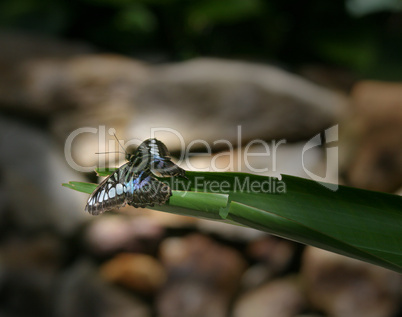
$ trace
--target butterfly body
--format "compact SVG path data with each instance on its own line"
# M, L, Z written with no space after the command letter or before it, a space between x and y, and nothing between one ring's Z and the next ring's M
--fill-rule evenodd
M154 206L156 204L164 204L172 196L170 187L164 183L158 180L155 176L178 176L185 177L185 171L171 161L167 148L161 141L154 139L149 139L140 144L134 154L127 154L125 158L129 161L123 165L99 184L89 198L85 210L91 214L96 215L108 210L121 207L127 204L137 208L138 207Z

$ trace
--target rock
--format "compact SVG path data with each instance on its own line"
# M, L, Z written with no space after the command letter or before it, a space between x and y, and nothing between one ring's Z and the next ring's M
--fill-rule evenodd
M63 139L73 131L81 127L88 126L95 127L101 125L116 129L119 137L125 137L125 129L131 117L136 116L136 105L134 97L142 86L149 76L150 68L142 63L122 56L106 55L87 55L73 58L61 64L58 71L60 85L49 91L45 95L54 94L60 101L61 107L66 109L55 116L52 127L56 135ZM38 71L46 66L38 65ZM39 79L46 83L47 78ZM32 87L32 91L39 90ZM130 138L137 138L135 134Z
M256 138L267 140L276 139L297 140L313 136L338 120L343 114L346 100L344 96L322 88L293 75L269 66L213 59L201 59L183 63L158 66L145 65L138 62L120 57L104 55L106 56L89 56L73 59L63 65L65 82L59 89L57 95L61 95L64 103L77 108L54 116L53 127L54 133L62 140L79 127L88 126L97 127L96 133L84 133L80 135L75 146L77 161L86 166L94 164L96 158L94 152L108 150L106 144L113 141L112 133L100 133L103 125L106 131L111 127L116 128L119 138L124 139L124 145L138 145L145 139L154 136L162 140L170 150L183 155L200 149L205 151L205 143L214 150L219 150L223 143L215 141L224 140L241 148L241 144ZM111 151L120 150L116 142ZM208 129L199 123L208 122Z
M247 248L247 254L253 259L265 264L273 274L277 274L283 272L287 268L288 268L295 255L297 245L293 242L280 238L270 235L265 235L260 238L250 242Z
M324 160L325 156L322 148L314 147L305 152L304 149L306 142L299 142L286 144L286 142L264 142L261 140L256 143L246 143L244 147L234 149L233 151L224 149L223 151L216 153L192 153L192 156L185 158L181 165L184 169L195 171L228 172L232 171L249 173L270 176L279 178L281 174L293 175L299 177L310 178L305 169L313 173L322 174L322 169L325 164Z
M242 243L252 241L253 239L257 239L265 235L265 233L256 229L239 226L229 224L217 221L206 220L202 219L198 219L195 227L199 229L202 232L216 235L222 238L230 241Z
M62 187L61 184L71 180L84 181L83 177L74 171L66 164L66 160L60 152L53 140L43 132L33 127L26 126L21 123L5 119L3 116L0 120L0 172L6 193L6 202L11 219L19 227L28 230L37 230L43 228L51 228L62 234L68 234L75 230L90 217L84 211L87 195Z
M160 250L161 258L168 270L168 281L157 297L157 307L158 315L163 316L226 316L230 300L237 288L240 277L245 268L246 263L239 253L235 250L217 243L206 237L198 234L194 234L183 238L170 238L163 241Z
M180 228L194 228L198 223L200 219L195 217L185 216L174 214L162 212L156 210L146 209L147 218L153 219L151 220L156 223L165 228L175 229Z
M122 102L126 105L131 106L129 103L138 92L142 83L148 79L150 75L150 67L143 63L123 56L110 54L88 54L75 57L65 61L59 74L63 76L63 86L57 87L59 93L66 93L62 101L66 106L75 107L88 108L93 107L97 108L103 105L111 106L116 103Z
M139 62L116 55L79 55L71 53L70 58L66 58L67 54L61 59L56 49L53 54L45 49L44 52L39 52L30 56L17 56L10 60L10 52L6 52L4 57L0 52L0 67L5 64L0 80L0 107L5 108L10 112L21 115L21 112L47 118L51 117L50 128L59 141L64 144L71 133L78 131L73 150L76 162L81 166L93 166L98 158L94 153L107 151L108 141L100 137L103 125L108 132L111 127L118 137L125 138L125 130L130 117L134 116L133 97L141 82L145 80L148 74L148 67ZM83 127L93 127L98 129L97 133L80 133ZM27 44L23 42L22 46L31 47L32 43ZM92 167L86 170L86 173L94 169ZM113 132L109 135L113 139Z
M232 292L245 268L246 264L244 260L239 253L235 250L215 242L205 236L198 234L194 234L183 238L175 238L165 239L162 244L160 249L161 259L164 264L172 271L183 270L189 273L192 272L197 279L197 275L203 277L216 287Z
M43 114L58 106L60 100L56 100L52 99L54 88L62 82L57 74L60 73L59 62L70 57L82 54L87 54L94 50L89 45L70 41L63 41L53 38L31 33L11 32L2 31L0 34L0 65L1 69L0 84L0 104L2 108L6 108L10 111L16 111L21 113L22 109L30 113L34 112ZM36 87L36 93L32 94L30 83ZM43 65L38 61L49 61ZM35 66L37 61L40 65L40 67Z
M377 129L365 134L355 150L355 155L347 168L345 175L345 181L347 185L375 191L394 192L402 185L402 149L400 145L402 144L402 122L395 124L385 124Z
M350 91L353 85L357 80L356 74L349 70L345 68L320 64L309 64L305 65L302 65L298 72L300 74L305 78L313 82L325 87L335 90L346 92Z
M36 267L32 267L24 269L16 269L10 268L4 271L4 275L0 281L1 296L0 301L0 316L49 316L51 312L51 307L53 287L53 281L57 276L54 272L50 272L45 269Z
M67 250L63 240L60 239L57 235L46 232L39 232L35 235L26 235L19 231L7 234L2 240L0 251L1 263L6 267L13 270L29 270L35 268L39 268L49 272L57 272L61 267L65 259Z
M138 115L137 105L134 97L142 86L143 82L149 77L150 67L140 62L116 55L88 55L74 58L60 64L58 71L54 76L58 76L60 85L43 94L42 100L52 93L59 102L61 110L53 115L51 126L52 131L61 142L65 142L66 138L72 137L71 142L75 160L78 165L87 167L86 172L93 170L95 165L102 166L102 159L114 160L116 155L100 156L94 154L98 152L122 151L113 134L114 132L124 147L131 145L137 146L145 139L141 139L136 135L127 135L127 128L132 118ZM89 132L82 127L90 127L96 131ZM44 75L41 81L45 84L48 79ZM38 90L32 84L32 94ZM33 82L37 86L41 85L37 80ZM124 153L120 157L120 161L124 161ZM38 73L43 68L39 64ZM152 115L148 120L152 121ZM112 167L118 165L113 163Z
M402 186L402 132L402 83L391 83L364 81L357 84L352 91L352 99L354 114L347 125L343 145L344 150L347 154L342 162L342 166L345 182L349 185L371 190L393 192Z
M50 303L52 298L53 286L53 282L57 275L66 257L66 252L65 247L62 242L56 235L45 232L38 233L37 235L25 235L15 230L8 232L3 230L0 248L0 288L1 292L0 301L0 316L48 316L51 310Z
M104 166L105 159L114 160L116 155L106 156L94 154L98 152L119 151L123 150L115 140L114 133L120 139L120 143L125 147L130 144L125 142L127 126L131 118L136 115L134 96L136 92L149 75L149 68L145 65L134 60L115 55L88 55L74 58L60 64L55 75L45 74L39 79L40 72L47 65L37 65L37 77L33 69L31 78L35 79L29 89L32 96L36 94L36 100L44 99L51 95L53 100L57 98L60 110L53 115L51 126L52 131L61 142L65 142L66 138L71 138L72 148L75 162L80 166L86 167L86 172L92 171L97 166ZM45 87L49 76L58 76L59 87L49 87L47 92L37 86ZM137 147L143 140L138 139L133 135L131 140ZM88 132L84 127L91 127L96 132ZM120 160L124 161L124 153L120 156ZM47 64L47 60L41 63ZM118 165L113 163L112 167Z
M230 302L228 296L217 290L208 286L204 283L194 280L179 280L169 284L166 289L161 292L157 298L156 302L157 316L164 317L174 317L178 316L195 317L211 316L218 317L223 317L227 316L227 312Z
M246 270L241 279L241 287L242 291L247 291L261 286L275 277L275 271L270 267L263 263L258 262L258 263L252 265Z
M160 263L154 258L148 255L143 254L121 253L101 265L100 270L101 277L107 281L121 285L143 294L150 294L155 292L162 286L166 279L166 272Z
M110 284L103 281L98 274L95 267L87 262L78 262L63 275L57 282L55 290L53 304L54 312L51 316L60 317L69 317L73 316L80 317L92 316L107 317L130 317L134 316L143 317L151 317L151 311L149 307L136 297Z
M109 256L118 252L150 252L156 249L164 231L162 227L155 221L148 217L132 217L124 215L112 215L106 214L100 217L95 218L86 229L84 236L84 243L88 251L97 256Z
M6 229L9 225L8 213L9 211L7 203L7 185L3 176L2 177L1 167L0 169L0 231L5 231Z
M369 124L375 124L375 119L393 119L402 120L402 108L401 104L402 100L402 83L397 83L374 81L361 81L356 84L351 92L353 107L360 117L366 118L370 120Z
M92 127L97 129L96 133L82 133L74 149L77 162L84 166L91 166L97 161L94 153L102 149L107 150L108 140L99 133L102 125L105 129L114 128L119 138L127 140L127 144L138 144L144 139L155 136L163 140L171 151L178 153L184 145L203 146L192 141L204 140L216 151L221 145L213 143L221 138L233 144L258 138L266 140L277 139L298 140L311 137L336 122L343 116L346 100L343 95L318 86L292 74L271 66L215 59L198 59L187 62L163 65L148 65L135 60L115 55L88 54L69 58L59 58L56 51L53 58L47 54L38 54L28 59L22 58L9 61L3 77L7 80L0 80L0 104L12 112L23 111L49 117L51 115L50 127L60 141L64 142L71 133L82 127ZM113 139L112 132L107 138Z
M2 30L0 33L0 45L2 49L0 53L0 60L5 63L12 63L9 61L18 61L36 58L65 58L77 55L86 54L94 50L94 48L87 44L82 42L61 40L56 38L37 33L29 32L7 31Z
M281 279L272 281L254 290L245 293L237 300L234 306L233 313L234 317L246 316L265 317L292 317L303 311L307 305L306 301L296 279L290 277L290 278Z
M400 293L402 282L402 278L400 274L390 271L386 269L319 249L311 247L307 247L304 253L301 273L305 284L307 295L314 308L324 312L333 317L352 317L363 316L372 317L393 316L401 308L400 303Z
M210 144L219 139L227 140L233 144L238 143L238 125L242 126L240 140L251 140L257 138L298 140L312 136L338 120L343 115L346 98L341 95L313 84L301 78L271 66L215 59L197 59L186 62L155 67L147 83L139 90L135 100L137 114L131 121L128 134L143 139L149 137L150 128L169 128L174 130L157 133L172 149L180 149L182 140L186 145L195 140L204 140ZM204 129L206 123L209 129Z

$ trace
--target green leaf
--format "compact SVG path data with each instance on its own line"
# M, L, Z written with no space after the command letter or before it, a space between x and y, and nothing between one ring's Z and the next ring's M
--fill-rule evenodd
M110 175L118 169L119 168L107 168L101 169L97 168L95 171L97 175L98 176L102 177L106 177L106 176Z
M122 31L135 32L151 32L155 30L157 23L156 17L153 14L147 7L139 3L131 3L121 8L114 18L114 24L116 28Z
M342 186L335 192L330 190L318 183L310 180L284 175L281 181L275 178L241 173L214 173L186 172L188 180L172 178L162 180L171 186L173 193L168 204L152 208L161 211L227 222L253 228L306 244L310 245L379 265L402 273L402 197L379 192L375 192ZM74 182L70 182L70 188L88 193L97 185Z
M205 1L195 2L189 6L187 14L189 26L193 29L200 30L209 25L212 25L224 23L235 23L239 21L244 20L257 15L261 12L262 4L260 0L234 0L226 1L204 0Z
M85 193L90 194L94 191L97 186L97 184L88 183L82 182L71 181L68 183L63 183L62 186L79 191Z

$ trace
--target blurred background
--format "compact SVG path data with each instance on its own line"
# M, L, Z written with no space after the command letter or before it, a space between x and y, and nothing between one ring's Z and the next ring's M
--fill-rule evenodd
M212 155L201 155L207 149L200 143L195 145L186 168L208 168L213 161L222 169L250 172L249 166L237 160L232 167L221 153L229 149L213 141L224 139L234 145L236 154L251 140L285 140L278 149L276 163L257 156L251 165L255 168L268 168L266 175L289 174L307 178L301 162L303 147L309 139L335 125L338 129L339 167L326 173L326 145L306 152L309 171L329 181L367 189L402 194L402 3L398 0L346 0L342 1L254 0L164 0L15 0L0 2L0 316L276 316L402 317L402 275L378 267L248 229L141 209L124 208L94 218L83 212L88 196L62 187L61 183L73 180L99 182L92 170L100 162L99 149L116 151L112 130L123 141L148 139L152 128L166 128L157 135L177 159L182 153L179 134L187 145L200 138L212 146ZM72 134L81 128L95 128L97 132ZM255 143L253 152L262 150Z

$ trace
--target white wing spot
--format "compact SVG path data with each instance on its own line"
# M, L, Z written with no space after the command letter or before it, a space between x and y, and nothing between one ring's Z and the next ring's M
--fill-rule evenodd
M99 198L98 201L101 202L103 201L105 193L105 190L104 190L99 194Z
M121 184L117 184L116 187L116 191L117 195L121 195L123 192L123 185Z
M116 191L115 188L111 188L109 192L109 196L110 198L114 198L115 196Z

